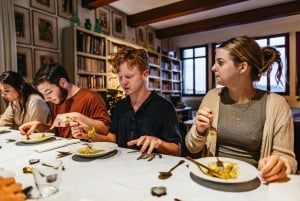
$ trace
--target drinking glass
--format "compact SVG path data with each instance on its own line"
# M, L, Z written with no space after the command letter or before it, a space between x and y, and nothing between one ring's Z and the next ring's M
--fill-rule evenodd
M61 182L61 177L62 173L63 165L62 161L58 160L54 160L50 161L43 161L35 165L33 169L33 174L35 183L38 193L38 197L48 197L58 192L59 190L59 186ZM34 197L37 196L36 194Z

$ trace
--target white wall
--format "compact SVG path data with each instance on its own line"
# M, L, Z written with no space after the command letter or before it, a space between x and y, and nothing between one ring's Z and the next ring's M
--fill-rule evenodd
M299 107L300 103L297 103L295 94L296 90L296 82L297 78L296 71L296 45L295 32L300 31L300 15L293 15L295 16L286 17L279 19L272 20L256 23L246 24L248 25L237 26L210 31L202 32L169 39L169 46L174 49L176 49L178 54L179 48L184 47L199 45L222 41L236 36L243 35L247 35L253 37L271 35L275 34L290 33L290 93L286 98L291 107ZM195 105L195 102L200 102L200 98L191 100L191 98L183 98L183 101L189 104L189 103ZM209 65L212 66L211 62Z

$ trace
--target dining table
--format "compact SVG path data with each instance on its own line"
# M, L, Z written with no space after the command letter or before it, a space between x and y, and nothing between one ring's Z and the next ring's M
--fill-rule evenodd
M145 159L140 159L141 152L130 149L118 147L108 154L93 158L82 157L76 154L76 150L87 145L86 143L77 139L69 139L56 137L37 143L26 143L22 142L23 137L19 131L6 128L0 133L0 169L8 170L14 173L16 181L20 182L24 188L28 186L35 186L33 175L23 173L23 168L29 165L30 159L48 160L57 159L58 151L72 152L64 157L59 158L63 163L64 169L62 173L62 180L58 192L50 197L38 199L44 201L204 201L280 201L284 200L295 201L300 201L300 175L288 175L285 180L268 184L263 183L259 177L259 173L257 170L257 177L250 181L239 183L221 183L203 179L193 173L189 167L193 164L185 157L172 156L163 154L155 154L153 160ZM185 162L172 171L172 176L163 180L158 177L160 171L167 171L181 160ZM158 187L158 189L165 189L165 193L159 194L152 194L153 187Z

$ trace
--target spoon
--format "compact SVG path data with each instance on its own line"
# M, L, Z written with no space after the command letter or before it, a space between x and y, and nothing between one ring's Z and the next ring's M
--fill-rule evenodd
M23 173L26 174L34 172L33 171L33 167L29 166L25 166L24 168L23 166Z
M178 163L167 172L159 172L159 179L167 179L172 176L172 173L171 172L180 165L184 163L185 161L184 160L180 160Z

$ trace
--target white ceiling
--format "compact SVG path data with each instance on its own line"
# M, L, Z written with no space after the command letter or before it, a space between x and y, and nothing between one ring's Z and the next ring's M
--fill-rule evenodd
M175 18L168 20L155 23L149 25L156 29L161 29L178 25L202 20L229 14L236 13L240 12L273 5L284 3L295 1L296 0L250 0L241 3L237 3L232 5L214 9L209 10L197 13ZM170 4L181 1L182 0L121 0L114 2L109 5L119 10L128 15L134 14L155 8Z

